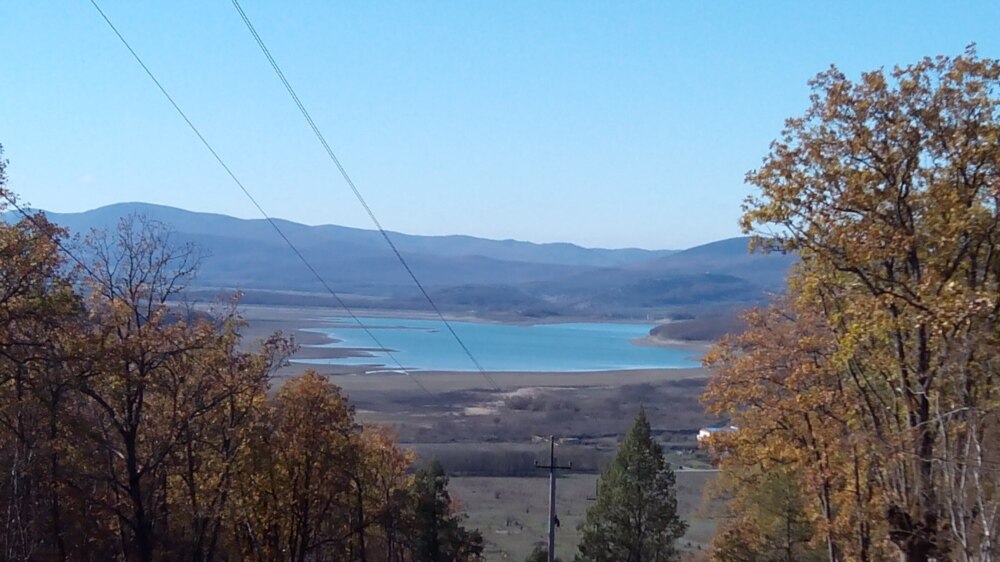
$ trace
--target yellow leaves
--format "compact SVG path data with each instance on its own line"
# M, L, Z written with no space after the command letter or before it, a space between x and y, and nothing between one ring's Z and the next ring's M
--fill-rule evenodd
M323 375L308 371L286 381L264 408L258 424L258 434L244 454L246 460L237 474L238 484L232 491L234 506L232 516L234 528L247 530L234 536L241 552L255 552L257 557L267 559L276 553L315 552L340 553L357 546L353 541L356 533L364 533L366 548L389 548L404 530L413 478L409 471L414 455L398 447L391 429L372 425L359 427L355 422L353 409L336 385Z
M979 59L972 48L957 57L939 57L896 69L888 76L882 71L867 73L854 83L834 69L816 77L811 105L803 117L791 119L759 169L746 176L761 194L747 200L742 225L746 231L776 229L784 246L797 249L802 259L789 281L789 296L775 307L750 314L746 333L720 343L705 359L716 371L704 397L711 412L732 418L741 428L738 437L727 440L724 468L771 461L794 464L808 482L828 485L834 510L823 527L855 543L862 534L884 543L892 525L910 522L894 533L903 549L935 549L948 517L966 517L945 511L939 497L950 496L944 458L962 458L956 443L972 412L996 409L994 370L1000 351L1000 211L997 196L1000 179L1000 61ZM883 518L889 509L898 515L892 522Z
M848 536L857 525L870 517L875 495L866 492L865 500L858 504L858 496L847 493L849 489L876 490L868 472L856 473L851 467L864 461L861 456L875 453L863 420L862 399L849 381L844 365L849 358L841 356L837 334L830 329L815 307L817 300L794 294L768 308L751 311L747 316L748 331L718 343L706 358L714 372L704 397L713 413L729 418L740 430L734 433L715 436L710 445L720 454L719 461L724 474L753 467L766 472L796 471L809 493L806 508L816 532L828 532L833 536ZM824 501L835 501L837 517L823 518L818 490L828 489L832 495ZM748 488L738 488L738 494L754 490L750 483Z

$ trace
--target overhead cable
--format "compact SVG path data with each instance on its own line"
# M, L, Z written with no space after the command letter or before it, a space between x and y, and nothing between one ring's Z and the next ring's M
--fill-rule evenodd
M90 0L90 2L117 37L171 105L227 174L291 250L338 304L369 337L395 364L399 370L407 375L428 395L433 395L410 371L403 366L390 349L384 346L369 327L357 316L340 296L324 279L268 213L264 209L180 107L108 17L95 0Z
M330 146L322 133L258 33L251 21L237 0L232 0L233 5L281 82L327 154L395 256L447 330L479 372L496 391L501 389L493 378L485 369L440 310L397 247Z

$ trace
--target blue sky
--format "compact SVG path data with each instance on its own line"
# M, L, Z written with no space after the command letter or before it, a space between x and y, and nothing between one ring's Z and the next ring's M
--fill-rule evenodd
M758 164L787 117L801 113L808 99L807 80L833 63L852 76L873 68L912 62L925 55L956 54L975 41L982 56L1000 58L1000 3L996 2L442 2L267 2L244 0L243 7L386 228L417 234L460 234L612 247L681 248L740 234L736 223L745 194L744 173ZM31 205L61 212L80 211L120 201L144 201L251 218L257 213L145 76L87 1L7 2L0 15L0 139L9 160L9 186ZM369 220L325 156L228 1L134 2L103 0L101 6L182 107L271 215L306 223L370 227Z

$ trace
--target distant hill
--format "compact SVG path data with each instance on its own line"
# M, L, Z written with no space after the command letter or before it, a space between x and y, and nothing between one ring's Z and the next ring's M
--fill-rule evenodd
M557 297L577 309L603 310L617 308L658 308L683 304L751 303L763 301L769 294L782 292L790 266L797 260L796 256L777 253L765 254L748 252L750 237L740 237L715 242L674 253L668 256L615 268L599 268L552 280L539 281L533 286L536 292Z
M768 291L780 291L795 256L748 254L746 238L733 238L685 250L595 249L564 243L541 244L510 240L499 241L466 236L419 236L392 232L388 233L419 278L444 310L518 314L528 316L637 314L689 306L760 302ZM264 220L250 220L140 203L121 203L81 213L49 214L51 220L83 235L93 228L113 228L122 216L138 213L170 225L178 242L194 242L206 255L194 286L202 296L219 289L246 289L254 302L286 304L324 302L323 288ZM330 225L312 226L276 219L277 224L332 287L353 303L366 307L423 309L427 306L377 231Z
M771 253L750 253L748 249L750 241L750 237L739 237L714 242L699 246L641 263L628 265L627 268L642 276L663 272L693 274L701 273L739 276L768 290L779 291L783 288L788 269L797 260L796 256L777 252Z
M462 285L464 286L450 287L436 292L431 296L438 305L485 311L490 311L498 309L519 312L528 311L545 308L546 304L544 300L515 287L507 286L481 285Z
M742 278L729 275L710 273L701 274L684 274L644 279L618 287L589 299L592 304L608 307L635 308L662 308L676 305L713 303L744 302L756 299L762 293L761 288Z

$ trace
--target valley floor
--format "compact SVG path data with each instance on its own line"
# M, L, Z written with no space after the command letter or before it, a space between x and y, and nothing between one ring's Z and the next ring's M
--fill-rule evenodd
M591 372L489 372L496 388L479 372L416 372L412 374L429 392L425 392L408 375L388 373L359 374L344 367L289 364L277 373L279 380L310 368L329 375L345 390L361 419L393 426L402 445L415 451L420 459L438 458L452 477L452 493L469 515L468 525L482 530L487 546L487 560L521 560L546 537L547 476L533 467L535 459L546 460L548 435L563 439L556 451L560 463L572 461L576 470L559 481L558 503L561 522L557 555L570 561L578 538L577 526L591 501L599 471L613 456L619 436L626 432L641 404L678 474L678 495L682 511L691 526L681 545L694 555L705 548L715 525L700 509L704 488L715 476L694 439L699 428L717 421L707 416L698 400L708 373L705 369L655 369ZM298 344L312 345L328 341L324 335L300 330L323 326L319 319L337 314L331 310L267 307L247 307L247 341L254 341L278 330L293 336ZM295 357L313 357L340 351L306 347Z

